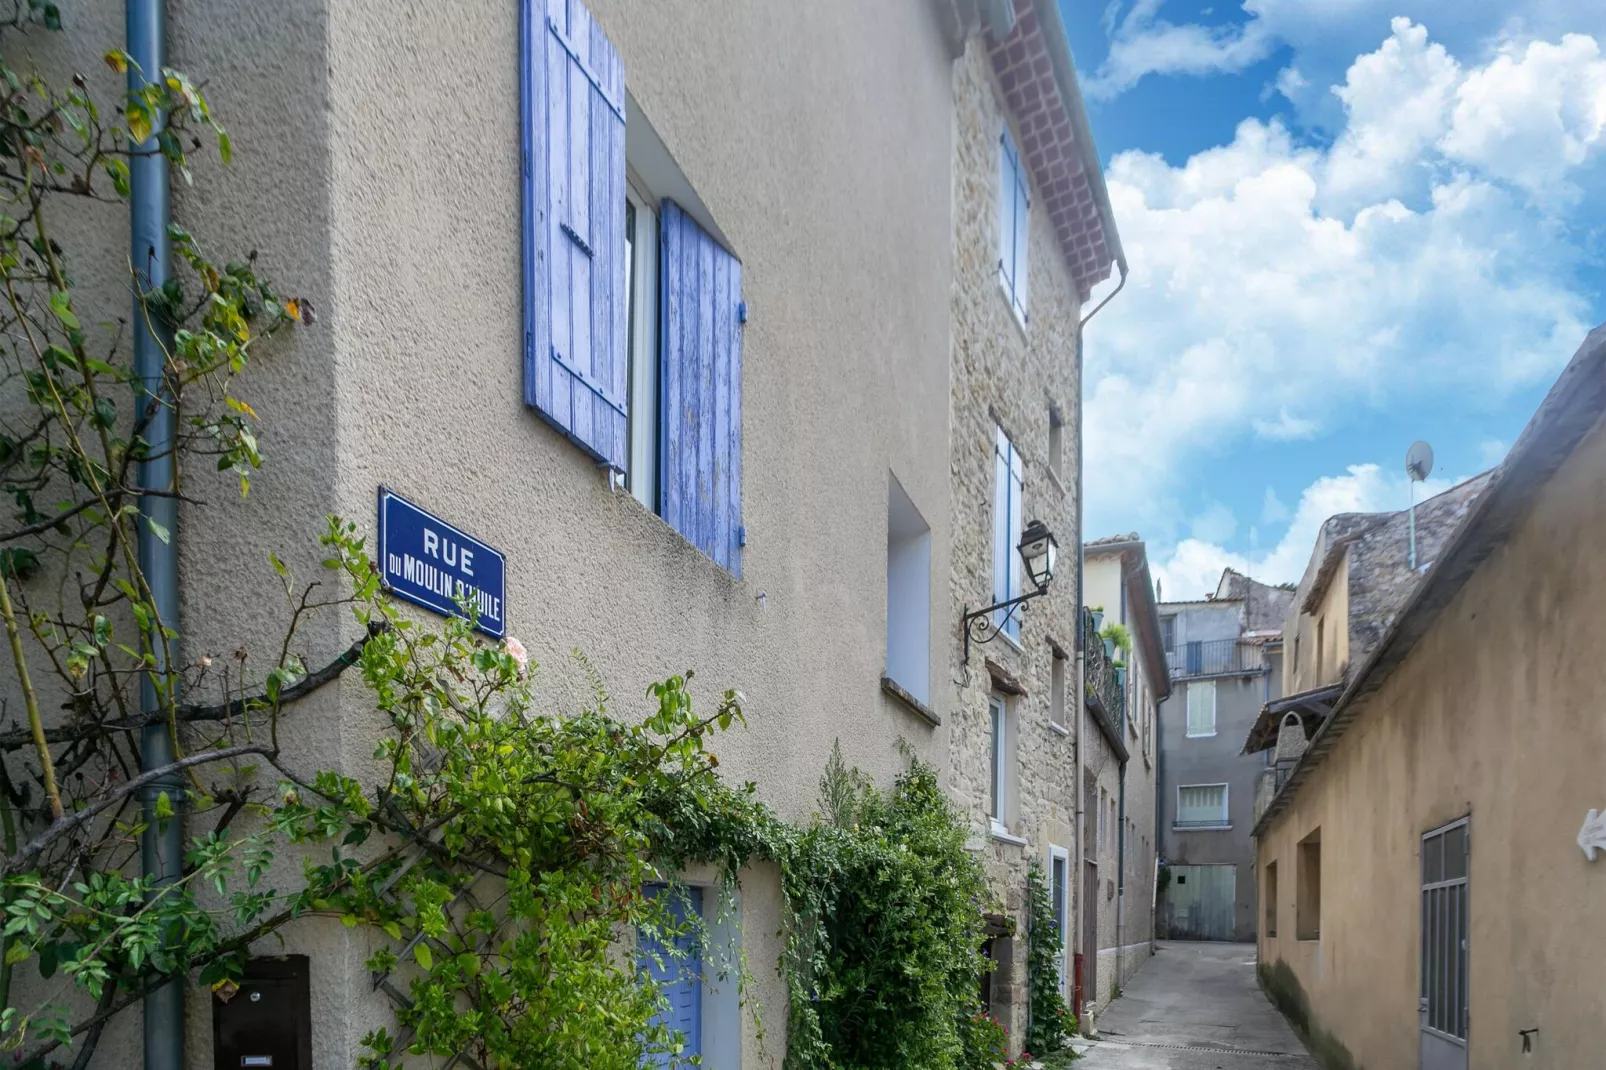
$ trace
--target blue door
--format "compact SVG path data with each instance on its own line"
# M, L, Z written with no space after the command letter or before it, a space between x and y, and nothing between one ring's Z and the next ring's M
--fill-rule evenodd
M701 1054L701 1005L702 951L697 932L690 931L667 942L645 932L639 934L639 952L643 970L651 976L668 1000L668 1007L652 1022L679 1032L684 1037L678 1060L683 1062ZM664 899L670 920L676 929L682 928L689 919L702 916L702 888L679 887L672 890L660 884L648 887L649 896ZM648 1058L646 1065L668 1067L675 1064L670 1055L659 1054Z

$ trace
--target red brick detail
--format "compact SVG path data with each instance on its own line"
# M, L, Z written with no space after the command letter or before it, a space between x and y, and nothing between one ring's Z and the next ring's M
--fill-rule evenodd
M1086 300L1093 286L1110 276L1111 265L1107 237L1096 206L1092 186L1076 145L1067 102L1056 81L1046 41L1031 0L1015 0L1016 26L1004 41L988 41L991 61L1008 105L1018 124L1020 147L1048 215L1053 224L1066 261L1082 299Z

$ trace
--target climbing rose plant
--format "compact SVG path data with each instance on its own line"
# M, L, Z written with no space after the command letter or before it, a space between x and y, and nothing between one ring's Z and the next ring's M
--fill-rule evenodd
M1027 974L1029 1009L1025 1048L1039 1055L1049 1054L1064 1048L1067 1035L1076 1031L1076 1019L1060 995L1060 959L1063 936L1055 920L1051 896L1041 865L1034 860L1029 867L1027 879Z

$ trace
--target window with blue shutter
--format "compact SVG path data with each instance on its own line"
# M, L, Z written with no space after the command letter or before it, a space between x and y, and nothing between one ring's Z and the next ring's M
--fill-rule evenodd
M697 936L696 921L703 909L703 889L699 887L669 887L649 884L644 890L648 896L663 903L668 923L676 932L639 933L638 960L642 971L654 981L666 1002L650 1024L666 1027L680 1036L681 1046L677 1055L658 1053L646 1059L646 1066L684 1066L686 1061L702 1054L702 950Z
M1001 135L1001 165L999 211L1000 254L999 265L1000 282L1013 310L1023 324L1027 321L1027 266L1029 210L1029 185L1020 155L1006 128Z
M675 202L664 200L660 211L659 310L660 385L659 514L684 536L733 574L741 574L741 366L743 313L740 262Z
M521 9L524 310L524 390L526 403L600 462L621 472L627 464L628 371L626 351L625 214L625 98L623 66L610 42L579 0L523 0Z
M1016 598L1023 593L1023 564L1017 551L1023 532L1023 461L1002 427L995 427L995 479L993 545L993 601L997 603ZM1018 641L1024 606L1011 611L1007 608L995 611L995 620L1001 622L1004 634Z

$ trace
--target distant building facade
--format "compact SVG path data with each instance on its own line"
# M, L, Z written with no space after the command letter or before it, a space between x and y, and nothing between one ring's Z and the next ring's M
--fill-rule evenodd
M1092 913L1079 919L1098 949L1095 965L1082 961L1093 1014L1107 1004L1114 992L1152 955L1157 851L1157 735L1160 707L1171 688L1145 544L1135 533L1095 541L1085 545L1085 585L1090 609L1085 624L1087 657L1085 727L1078 732L1085 843L1091 846L1082 859L1082 887ZM1099 633L1123 634L1131 649L1123 649L1116 638L1104 639Z
M1282 620L1294 598L1293 592L1257 581L1228 569L1211 597L1203 601L1162 603L1159 615L1173 689L1161 712L1159 836L1168 876L1160 907L1162 932L1173 938L1251 941L1257 932L1251 829L1256 786L1265 759L1242 754L1242 742L1265 704L1282 693Z

